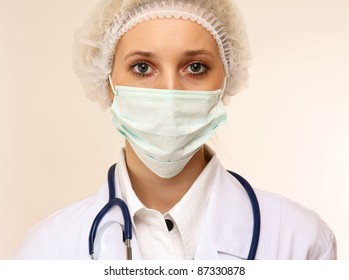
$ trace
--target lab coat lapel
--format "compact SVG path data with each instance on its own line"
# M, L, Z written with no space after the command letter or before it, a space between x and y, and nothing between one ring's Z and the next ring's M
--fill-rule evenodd
M204 224L199 238L197 248L195 254L194 259L199 260L218 260L219 258L217 247L215 243L210 234L210 232L206 224Z
M252 239L253 217L251 204L248 196L241 184L224 169L219 162L213 188L210 198L204 223L198 243L195 259L207 259L228 258L246 259L250 248L251 237Z

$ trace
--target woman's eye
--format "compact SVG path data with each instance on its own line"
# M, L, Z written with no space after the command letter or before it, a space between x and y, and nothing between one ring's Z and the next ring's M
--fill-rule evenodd
M153 71L152 67L148 64L143 62L141 63L137 63L131 66L131 72L137 75L144 76L151 75Z
M190 64L187 69L189 70L187 70L190 74L194 75L198 75L203 74L207 72L207 68L204 64L197 62Z

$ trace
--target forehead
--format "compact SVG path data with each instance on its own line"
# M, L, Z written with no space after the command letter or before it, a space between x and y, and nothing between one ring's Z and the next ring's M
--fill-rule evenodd
M169 18L171 19L163 18L164 19L157 18L139 23L122 36L116 47L116 51L121 53L136 49L146 49L150 51L163 52L178 52L185 51L189 49L206 49L219 56L218 46L216 41L211 34L201 25L190 20L179 19Z

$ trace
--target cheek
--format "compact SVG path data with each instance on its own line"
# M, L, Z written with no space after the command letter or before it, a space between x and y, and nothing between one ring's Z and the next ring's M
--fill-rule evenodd
M223 66L222 67L218 66L213 69L212 69L210 74L208 78L204 79L203 82L208 90L215 90L223 88L225 79L225 74Z
M215 78L215 82L214 80L216 88L223 88L225 80L225 73L223 64L220 64L217 69L217 72Z

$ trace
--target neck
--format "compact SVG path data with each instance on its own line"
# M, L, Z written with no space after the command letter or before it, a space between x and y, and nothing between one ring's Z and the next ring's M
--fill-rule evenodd
M126 162L131 183L134 191L141 202L148 208L157 210L162 213L166 213L176 204L177 204L189 189L205 167L208 161L205 156L205 152L203 147L197 151L182 171L177 176L170 178L162 178L158 176L145 166L139 159L127 141L126 140L125 152L126 158Z

